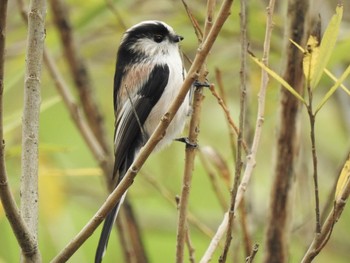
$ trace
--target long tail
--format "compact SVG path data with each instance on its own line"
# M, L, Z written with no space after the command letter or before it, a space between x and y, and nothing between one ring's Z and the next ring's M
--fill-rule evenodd
M105 252L107 248L109 237L120 208L121 204L122 204L125 197L126 193L124 193L121 199L110 212L105 219L103 227L101 233L95 256L95 263L101 263Z

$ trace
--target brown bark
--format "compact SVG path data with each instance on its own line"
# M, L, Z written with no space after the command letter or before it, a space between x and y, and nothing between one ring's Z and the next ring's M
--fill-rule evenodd
M298 123L298 115L300 104L298 100L287 90L282 87L281 94L280 125L278 133L276 156L277 159L274 174L274 179L271 196L269 216L267 224L267 231L265 243L266 251L264 258L264 262L273 263L282 263L288 261L288 244L289 224L288 220L291 211L290 202L292 183L294 177L295 169L294 165L297 157L299 144L297 127ZM308 1L300 0L288 0L287 32L286 36L302 46L304 46L305 38L305 24L308 8ZM285 70L283 78L300 94L303 92L303 77L302 64L303 54L287 39L286 52L287 56Z

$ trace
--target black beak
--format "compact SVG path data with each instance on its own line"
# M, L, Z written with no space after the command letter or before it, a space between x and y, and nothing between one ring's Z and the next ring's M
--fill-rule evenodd
M174 35L172 38L172 40L176 43L177 43L183 40L184 38L182 36L178 35Z

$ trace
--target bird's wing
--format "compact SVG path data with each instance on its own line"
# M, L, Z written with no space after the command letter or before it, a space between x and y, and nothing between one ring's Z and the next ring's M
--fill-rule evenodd
M146 141L149 134L143 134L142 127L152 109L158 101L162 94L168 82L169 76L169 67L165 64L163 65L156 65L151 69L149 73L141 68L140 71L130 70L123 77L118 90L117 102L118 102L116 114L116 123L114 140L115 154L115 159L114 176L118 173L121 178L133 161L135 153ZM142 74L149 74L149 78L145 78ZM136 85L141 82L135 90L135 87L129 85ZM142 83L142 77L146 80ZM123 102L120 98L124 98ZM122 179L119 177L118 181Z

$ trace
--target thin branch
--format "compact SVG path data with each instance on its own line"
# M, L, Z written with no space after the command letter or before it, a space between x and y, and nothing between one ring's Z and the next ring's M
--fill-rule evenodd
M246 93L246 76L247 50L248 46L247 39L247 20L246 15L247 11L246 0L240 0L241 7L240 14L241 40L241 51L240 86L240 104L239 125L239 129L237 132L237 150L235 168L235 176L233 182L231 193L231 199L229 209L229 219L228 226L226 234L225 246L223 252L220 257L219 262L226 262L227 256L231 242L232 238L232 233L235 214L235 205L238 188L240 181L241 173L243 164L242 159L242 146L247 154L247 147L243 138L246 107L246 101L245 97Z
M220 241L225 233L226 233L226 231L228 223L228 213L225 213L222 221L217 230L217 231L211 241L210 244L202 257L200 261L200 263L205 263L210 262L215 251L219 245Z
M126 190L131 186L135 177L157 144L163 137L165 131L168 126L187 95L190 88L193 82L197 77L197 73L204 62L216 39L223 25L227 19L230 13L230 8L232 4L232 1L226 0L221 7L218 18L215 22L206 39L199 49L191 67L178 94L171 104L167 112L163 116L159 124L130 167L123 179L110 195L101 207L80 232L73 239L51 262L66 262L77 250L92 234L118 201Z
M348 172L345 185L344 185L343 190L339 195L335 201L332 211L330 212L319 233L315 235L315 236L311 244L303 258L301 263L310 263L319 253L328 241L333 230L334 226L340 217L343 211L350 194L350 175ZM349 157L347 161L350 161L350 155Z
M217 101L224 111L229 131L229 137L232 154L234 161L236 158L236 136L234 135L238 134L238 129L231 117L228 109L226 105L227 105L227 99L222 78L222 76L221 72L217 67L215 70L215 77L219 91L220 94L217 93L215 89L216 87L213 85L211 89L212 94L216 97Z
M311 150L312 154L313 172L314 189L315 203L315 219L316 223L315 230L316 235L320 234L321 229L320 214L319 193L318 180L318 175L317 154L316 148L315 129L315 114L313 113L312 100L312 92L310 88L308 88L309 96L310 99L307 108L310 124L310 128Z
M258 111L256 123L255 132L251 149L251 153L246 157L246 165L242 179L242 180L238 188L233 211L229 211L232 213L235 213L242 199L247 187L256 164L256 156L261 136L264 118L265 104L265 100L268 81L268 75L266 71L262 70L260 91L258 97ZM273 22L272 20L274 9L275 0L270 0L269 5L267 8L267 21L266 26L264 46L263 55L263 63L267 66L269 56L271 36L273 27ZM217 241L213 239L205 253L203 257L201 262L209 262L207 260L211 258L215 250L218 243ZM228 213L226 213L222 222L214 238L220 240L225 232L221 231L224 226L227 231L229 224L229 219Z
M67 9L62 0L50 0L54 22L59 32L60 37L65 56L66 61L78 92L83 111L89 125L92 130L95 137L107 155L112 154L110 143L108 143L107 134L105 129L104 120L97 103L95 94L94 94L90 75L87 67L80 55L79 50L76 45L72 28L68 15Z
M24 257L28 258L28 262L31 259L40 259L40 255L37 241L26 224L16 204L15 199L12 193L8 182L8 178L5 163L5 141L3 135L3 102L4 80L5 47L6 31L7 7L8 2L5 0L0 3L0 141L1 145L0 150L0 196L2 205L12 229L21 248L21 252Z
M179 205L179 209L177 231L176 254L176 262L180 263L184 262L184 251L186 236L188 232L187 225L187 212L192 179L194 166L194 162L197 150L196 147L186 147L186 152L184 173L183 177L181 195ZM193 110L190 123L188 140L192 144L197 144L197 140L200 128L200 122L201 106L203 99L203 87L199 86L195 88L193 99ZM185 7L190 17L198 37L199 42L205 41L212 25L213 15L215 5L215 1L209 0L207 3L207 14L204 32L203 39L200 38L200 32L198 24L192 15L184 1ZM203 83L206 81L207 69L206 71L205 60L199 70L198 79L198 83Z
M259 247L258 243L257 245L256 243L253 247L253 248L249 257L247 257L246 262L247 263L253 263L255 257L258 251Z
M186 229L186 234L185 243L186 243L189 254L189 262L191 263L195 263L195 249L194 249L192 241L190 235L190 231L188 225L188 223Z
M180 200L179 205L178 225L177 232L176 259L177 263L183 263L185 240L186 240L187 224L187 217L188 203L191 186L193 167L194 169L194 159L197 151L196 147L190 146L186 146L186 157L182 187ZM197 144L197 139L199 128L200 119L201 105L203 97L201 88L197 88L194 93L193 111L189 131L189 142L193 144Z
M186 2L187 1L182 0L183 5L187 13L188 18L189 17L195 31L196 37L197 35L197 40L201 43L203 39L203 33L199 25L197 20L194 17L191 11Z
M229 110L225 102L216 91L214 85L210 85L210 90L212 94L217 100L219 105L220 105L224 112L228 123L230 128L230 135L234 134L234 133L238 135L240 134L240 129L237 127L232 118ZM240 139L244 150L247 155L248 151L248 147L244 139L242 138Z

